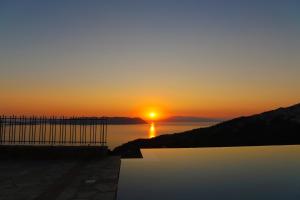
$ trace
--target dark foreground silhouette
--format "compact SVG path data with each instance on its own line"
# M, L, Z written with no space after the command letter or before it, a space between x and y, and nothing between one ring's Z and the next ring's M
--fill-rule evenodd
M260 114L247 117L241 117L206 128L201 128L179 133L163 135L150 139L138 139L122 145L114 149L114 153L123 157L141 157L140 148L178 148L201 147L216 147L241 146L277 145L300 144L300 104L299 104L286 108L281 108Z

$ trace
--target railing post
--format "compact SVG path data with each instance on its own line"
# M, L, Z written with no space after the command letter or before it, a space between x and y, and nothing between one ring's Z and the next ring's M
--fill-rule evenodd
M82 135L83 137L82 132L82 127L81 116L79 119L79 125L80 133L79 138L80 136L80 142L79 142L81 146L82 142Z
M60 116L59 121L59 139L58 143L62 143L62 119Z
M27 119L28 119L25 115L23 118L24 122L23 120L24 124L24 129L23 138L23 142L26 143L26 139L27 127L28 123L27 125Z
M75 140L76 144L78 144L78 140L77 137L78 139L77 134L77 120L75 116L74 117L74 122L73 120L74 126Z
M4 117L0 116L0 144L2 144L2 140L3 130L3 118Z
M42 122L43 126L43 129L42 142L44 145L46 143L46 139L47 129L47 121L46 116L43 116L43 120L42 118L43 124Z
M15 139L16 125L16 116L13 116L12 123L13 124L12 131L12 143L15 143Z
M53 132L53 116L49 118L50 122L49 120L50 126L50 130L49 139L48 143L51 144L52 144Z
M3 122L4 125L2 139L2 143L5 143L6 141L5 142L6 138L7 130L5 129L9 128L7 126L6 116L3 116L3 120L4 124Z
M108 119L104 118L104 137L103 146L105 146L107 139L107 120Z
M97 119L96 117L94 124L95 122L95 126L94 129L95 127L94 134L94 144L97 145L97 136L96 138L97 134Z
M29 125L28 140L29 145L30 144L32 140L32 116L29 116L29 123L28 121Z

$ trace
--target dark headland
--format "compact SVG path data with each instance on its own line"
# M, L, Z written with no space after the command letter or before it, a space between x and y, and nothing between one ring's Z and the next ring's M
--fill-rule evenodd
M180 148L203 147L217 147L240 146L278 145L296 144L300 144L300 104L298 104L293 106L285 108L281 108L247 117L241 117L231 120L206 128L201 128L179 133L163 135L150 139L138 139L122 145L114 149L114 153L123 157L141 157L140 148Z
M108 122L108 124L114 124L118 125L125 124L146 124L147 122L142 119L137 117L133 118L127 117L106 117L106 118Z
M99 120L103 119L107 120L107 123L113 125L117 125L134 124L146 124L147 122L140 118L136 117L82 117L77 119L78 120L82 119L81 120L86 123L89 120L95 120L95 119Z

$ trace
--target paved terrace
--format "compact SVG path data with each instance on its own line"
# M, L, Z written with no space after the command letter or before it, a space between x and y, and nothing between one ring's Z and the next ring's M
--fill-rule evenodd
M93 158L81 158L61 159L63 158L56 159L50 158L46 159L36 158L20 158L14 159L11 154L9 158L0 156L0 199L7 200L72 200L92 200L96 199L107 200L111 200L116 199L117 188L120 166L120 157L114 156L101 156L97 159Z

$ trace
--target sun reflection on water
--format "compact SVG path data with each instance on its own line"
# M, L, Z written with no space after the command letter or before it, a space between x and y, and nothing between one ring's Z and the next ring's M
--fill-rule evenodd
M152 138L156 136L156 133L155 124L152 122L149 129L149 138Z

